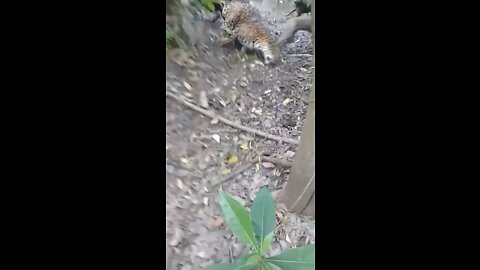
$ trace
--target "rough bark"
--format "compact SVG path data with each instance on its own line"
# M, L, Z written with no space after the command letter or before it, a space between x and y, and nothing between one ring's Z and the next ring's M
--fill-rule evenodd
M304 127L294 163L290 172L287 184L280 194L279 200L292 212L302 212L308 215L315 216L315 166L315 75L314 77L311 92L310 102L308 108ZM315 46L315 1L312 0L312 32L313 46ZM315 61L313 56L313 66L315 66ZM315 47L313 50L315 56Z

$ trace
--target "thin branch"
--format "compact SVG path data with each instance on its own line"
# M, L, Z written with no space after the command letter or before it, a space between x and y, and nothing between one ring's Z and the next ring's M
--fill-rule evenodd
M216 183L212 185L212 188L233 179L236 176L242 173L248 169L253 165L257 164L260 161L267 161L273 163L280 164L287 167L292 167L293 163L286 161L285 161L278 159L273 158L260 155L259 158L252 161L240 167L235 171L225 176L220 180Z
M257 163L255 160L255 162L251 162L242 166L235 171L224 177L219 181L216 183L212 185L212 188L217 186L229 180L234 179L232 178L240 174L248 169L253 165Z
M295 57L313 57L313 55L309 54L287 54L288 56Z
M189 108L196 111L215 119L215 118L224 123L240 130L258 135L264 137L268 139L274 140L291 144L298 145L299 143L298 141L293 139L281 137L250 128L236 123L220 116L215 115L215 113L210 111L205 110L191 103L184 100L176 95L166 91L166 96L174 99Z
M262 156L261 159L265 161L272 162L270 163L278 164L282 165L286 167L290 167L294 165L292 164L294 163L278 159L265 156Z

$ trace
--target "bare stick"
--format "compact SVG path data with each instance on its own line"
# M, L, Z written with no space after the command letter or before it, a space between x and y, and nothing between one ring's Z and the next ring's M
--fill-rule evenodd
M313 55L309 54L287 54L288 56L295 57L313 57Z
M233 245L233 241L230 245L229 249L230 261L232 264L234 259L233 253L233 249L232 251Z
M291 167L293 164L294 163L290 162L274 158L263 156L260 158L265 161L267 161L273 163L282 165L286 167Z
M224 177L222 179L216 183L212 185L212 188L221 184L229 180L233 179L233 177L238 175L250 168L252 165L256 163L257 162L251 162L247 164L246 164L239 168L235 171Z
M184 100L176 95L166 91L166 96L174 99L191 109L201 113L215 119L215 118L224 123L231 126L243 131L251 133L264 137L268 139L274 140L291 144L298 145L299 143L298 141L293 139L281 137L250 128L236 123L220 116L216 116L214 112L205 110L191 103Z
M248 163L239 168L235 171L224 177L216 183L211 186L213 187L217 186L232 179L236 176L242 173L248 169L253 165L258 163L261 160L262 161L264 160L273 163L280 164L287 167L292 167L293 163L286 161L260 155L260 159L255 159L255 160Z

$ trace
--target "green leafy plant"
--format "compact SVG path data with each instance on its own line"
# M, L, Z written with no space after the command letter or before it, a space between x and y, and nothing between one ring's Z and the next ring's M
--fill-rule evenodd
M167 51L178 48L185 49L188 42L188 34L186 34L185 27L182 23L182 18L188 18L192 16L199 16L203 14L214 12L215 8L214 4L220 4L220 0L192 0L180 1L176 0L171 3L170 12L166 17L170 17L170 20L167 20L166 29L166 47Z
M210 11L213 12L214 10L214 5L212 4L216 1L210 0L201 0L202 5Z
M212 264L205 269L210 270L238 270L257 269L276 270L280 269L285 270L309 270L315 268L315 245L309 245L298 248L290 249L283 253L272 257L265 257L265 253L269 250L274 235L275 225L275 208L273 198L267 188L262 188L256 194L250 213L236 200L227 193L220 191L220 204L225 223L232 232L239 240L250 248L250 253L240 258L238 262L232 263L224 263Z
M214 9L214 4L219 4L222 2L219 0L189 0L185 2L189 3L185 5L184 8L190 9L192 10L193 9L197 11L206 11L213 12L215 8Z
M171 48L184 48L186 45L185 41L181 38L180 34L179 26L177 25L172 26L166 25L166 48L167 50Z

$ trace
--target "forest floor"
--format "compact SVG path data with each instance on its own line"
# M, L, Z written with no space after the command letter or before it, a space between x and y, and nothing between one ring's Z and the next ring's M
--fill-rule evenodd
M266 66L253 56L243 61L238 58L236 48L222 48L215 44L221 34L221 19L215 23L197 23L199 38L189 57L182 58L178 56L167 57L166 86L166 163L167 258L167 270L201 269L214 262L230 262L247 251L224 225L218 202L218 189L230 194L249 209L255 194L261 187L266 186L276 195L285 184L289 174L289 166L266 161L253 164L263 153L273 158L294 162L297 145L270 139L225 124L216 117L212 118L186 106L184 101L241 125L270 134L298 141L301 134L313 78L311 33L300 31L295 36L295 41L282 47L282 60L276 66ZM313 218L288 213L277 204L277 227L270 255L277 254L286 249L315 242L315 222ZM278 5L271 5L277 0L257 0L250 3L259 10L259 18L263 25L277 37L292 4L281 9ZM229 176L239 170L243 171L234 177Z

